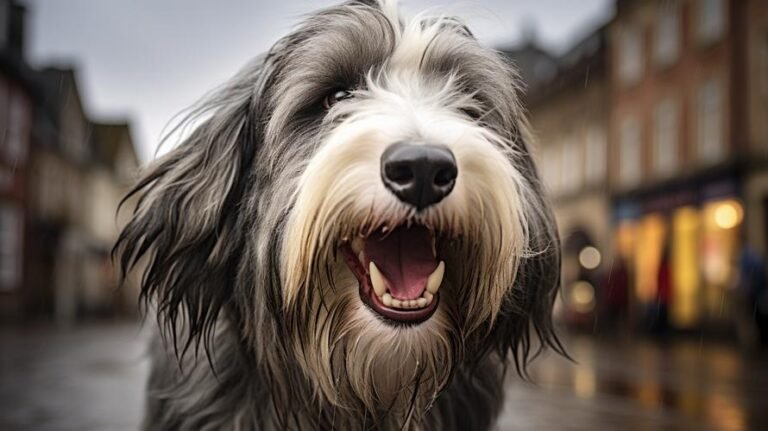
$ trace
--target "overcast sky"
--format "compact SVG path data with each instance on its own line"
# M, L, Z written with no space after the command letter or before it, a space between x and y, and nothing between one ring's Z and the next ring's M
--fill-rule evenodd
M233 74L251 58L266 50L300 20L302 15L335 2L320 0L59 0L24 0L28 8L27 50L31 63L37 66L51 64L75 66L86 112L95 118L129 118L140 155L145 161L152 157L163 128L174 115ZM473 32L484 42L494 46L518 43L525 26L535 25L538 40L555 50L563 49L610 13L614 0L401 0L404 10L410 12L433 8L463 17Z

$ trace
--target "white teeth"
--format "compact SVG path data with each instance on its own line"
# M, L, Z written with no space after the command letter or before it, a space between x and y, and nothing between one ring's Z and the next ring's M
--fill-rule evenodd
M423 296L424 299L426 299L427 303L431 303L433 299L433 294L428 291L425 291L422 296Z
M389 307L403 309L418 309L426 307L432 303L436 294L440 287L444 276L445 264L442 260L435 270L428 278L426 288L421 297L414 299L401 299L393 298L388 289L386 280L374 262L369 262L369 271L372 287L376 295L384 306Z
M430 275L428 279L426 288L429 293L433 294L437 293L443 279L445 266L444 261L440 261L440 262L434 272Z
M371 280L372 286L377 296L381 296L385 295L387 291L387 287L386 282L383 276L373 261L369 262L369 272Z

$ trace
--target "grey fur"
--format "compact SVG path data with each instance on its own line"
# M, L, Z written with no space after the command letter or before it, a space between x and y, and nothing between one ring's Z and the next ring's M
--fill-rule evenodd
M153 367L147 390L148 407L144 430L358 429L489 429L502 405L505 367L510 359L519 373L525 374L525 365L544 346L563 352L552 328L550 313L559 278L559 244L554 223L526 144L526 123L517 99L516 74L495 52L480 47L464 27L451 20L426 51L419 66L422 73L439 81L450 74L459 77L460 90L472 96L463 111L503 138L512 151L509 160L526 180L528 255L522 259L514 286L510 287L497 317L483 332L463 333L460 312L454 318L456 327L449 336L453 346L450 380L432 405L419 405L406 416L391 414L384 407L374 412L359 403L357 410L341 410L314 394L311 380L299 366L290 344L306 337L305 322L314 316L306 310L285 310L280 271L280 248L299 175L325 137L343 118L326 117L319 106L324 94L338 87L360 88L369 72L374 75L384 69L396 43L397 28L375 3L354 1L313 14L301 26L192 110L187 122L199 124L186 140L151 166L131 194L139 197L138 207L114 249L126 272L146 257L142 294L146 304L155 305L160 330L152 345ZM419 381L410 390L416 400ZM341 375L338 391L346 391ZM304 296L300 302L309 304L312 299Z

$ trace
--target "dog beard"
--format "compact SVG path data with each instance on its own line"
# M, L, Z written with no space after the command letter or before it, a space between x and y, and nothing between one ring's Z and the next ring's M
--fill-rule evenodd
M126 269L148 256L142 287L143 298L157 304L158 318L173 347L182 336L181 358L190 346L205 345L214 372L223 360L236 389L203 394L201 389L186 385L183 394L198 394L171 423L201 424L195 408L210 412L216 404L221 423L264 424L268 416L277 427L396 427L419 426L431 413L436 423L486 424L489 419L465 412L467 423L435 403L476 396L476 409L500 402L491 398L510 352L519 373L532 355L532 333L545 345L559 346L552 330L550 312L559 277L559 246L555 226L529 153L525 119L519 105L514 71L493 51L482 47L456 19L419 17L401 21L392 3L351 2L317 13L206 100L186 120L198 125L173 151L153 164L133 191L139 202L115 249ZM392 186L384 161L392 151L403 148L450 157L451 176L433 178L442 190L439 197L407 196ZM210 352L220 345L223 330L230 350L239 352L238 367ZM497 363L492 372L478 371L478 364ZM211 379L200 387L222 387Z
M360 402L369 411L382 409L403 416L413 412L419 415L428 408L450 377L453 364L462 361L463 344L478 331L489 331L516 273L519 259L526 251L525 205L519 197L522 181L510 161L515 155L503 149L500 137L453 113L450 109L470 102L455 92L451 79L432 90L423 87L436 84L417 76L393 77L393 70L378 82L371 81L355 96L362 101L342 107L334 114L346 117L325 138L299 179L294 205L288 220L281 256L286 315L297 321L294 351L322 397L341 408L355 409ZM402 204L382 187L377 163L388 145L403 138L395 133L381 133L385 128L406 131L414 126L397 104L386 102L394 87L399 95L430 94L433 104L445 112L432 113L422 131L431 141L446 142L456 158L460 180L445 201L422 212ZM385 266L388 259L403 267L388 271L405 279L419 268L409 268L409 259L423 261L431 258L442 263L431 271L445 271L429 298L437 304L432 316L421 324L402 324L382 316L367 305L373 300L382 308L381 294L374 297L373 284L382 276L371 274L371 265ZM390 236L408 244L388 248L377 263L367 255L375 245ZM427 249L432 246L432 256L416 256L404 247ZM345 264L340 257L345 248L351 264ZM412 312L429 307L410 307ZM409 301L427 300L423 295ZM351 275L358 266L358 277Z

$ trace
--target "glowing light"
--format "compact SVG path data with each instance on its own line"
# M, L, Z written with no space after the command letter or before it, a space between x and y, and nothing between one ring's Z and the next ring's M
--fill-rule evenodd
M571 304L576 311L584 313L594 310L595 291L594 287L589 283L585 281L579 281L572 285L570 293L570 300Z
M580 251L579 256L579 261L582 266L586 269L591 270L596 268L600 265L601 261L601 256L600 252L596 248L591 246L587 246Z
M741 205L734 201L729 201L721 203L717 206L714 212L714 219L717 226L722 229L731 229L737 226L741 222L743 215Z

